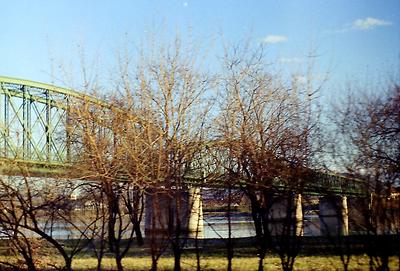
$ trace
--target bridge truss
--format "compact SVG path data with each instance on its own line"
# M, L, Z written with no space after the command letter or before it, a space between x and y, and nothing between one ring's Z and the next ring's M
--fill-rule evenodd
M4 163L3 172L12 171L10 165L23 164L40 171L53 170L56 168L61 168L70 163L73 155L73 145L71 139L71 134L74 128L70 126L69 108L79 101L86 100L94 104L104 105L103 102L92 97L69 89L57 87L47 84L24 80L6 77L0 77L0 158Z

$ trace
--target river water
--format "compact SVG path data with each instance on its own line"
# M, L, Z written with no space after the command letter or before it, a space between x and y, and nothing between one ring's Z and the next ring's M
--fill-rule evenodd
M219 213L211 212L213 213L204 212L204 238L227 238L229 234L228 221L226 217L223 213ZM231 215L231 235L233 238L250 237L255 235L255 231L251 216L250 214L242 213ZM79 238L79 231L69 228L64 224L56 221L53 225L52 229L47 231L49 234L51 231L52 236L58 239L68 239ZM316 236L320 235L319 224L319 219L317 215L306 215L304 218L304 236ZM144 232L144 223L142 223L143 234Z
M226 217L220 214L212 213L204 213L204 238L227 238L229 233L228 222ZM249 237L255 235L255 231L251 215L249 214L236 214L231 217L231 228L232 236L237 238L242 237ZM304 236L319 236L320 234L319 219L318 215L305 215L303 224L304 228Z

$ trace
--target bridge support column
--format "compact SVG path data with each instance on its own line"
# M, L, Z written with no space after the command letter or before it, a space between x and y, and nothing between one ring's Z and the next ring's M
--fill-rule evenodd
M303 219L302 202L302 198L301 194L295 194L291 195L283 195L279 198L275 198L271 208L269 212L270 222L270 229L271 235L282 235L299 236L303 235Z
M184 238L204 238L202 202L199 188L190 188L189 190L175 189L168 190L159 188L161 189L148 189L145 202L145 235L150 236L154 235L159 237L166 236L178 236Z
M189 217L188 228L189 238L204 238L204 225L203 212L202 205L201 190L200 188L192 188L190 189L189 190L189 204L190 212Z
M349 224L349 232L366 232L370 228L369 217L370 219L371 197L353 197L348 198L348 202Z
M348 235L348 229L349 225L348 221L348 217L347 196L325 196L320 199L319 205L320 227L321 235L337 236L344 235Z

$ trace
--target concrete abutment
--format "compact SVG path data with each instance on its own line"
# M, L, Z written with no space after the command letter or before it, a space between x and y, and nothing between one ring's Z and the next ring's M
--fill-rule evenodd
M171 189L155 188L146 190L145 209L145 236L156 236L160 237L165 236L172 237L177 235L181 238L187 237L190 238L204 238L204 226L202 205L202 201L200 192L200 188L189 188L188 190L180 189Z
M276 196L273 200L273 202L269 212L270 227L269 229L272 236L282 235L299 236L303 235L303 219L302 198L302 194L293 194L291 195L284 195Z
M319 209L320 227L321 235L326 236L335 236L348 235L349 231L349 219L348 214L347 196L342 196L330 195L321 197L319 203Z

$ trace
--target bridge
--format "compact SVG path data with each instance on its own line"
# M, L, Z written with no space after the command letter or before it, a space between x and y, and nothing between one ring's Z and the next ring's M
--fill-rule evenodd
M103 107L109 106L99 99L68 89L37 82L0 76L0 159L2 166L1 171L5 174L18 174L18 166L23 166L29 170L31 174L39 175L47 175L60 172L64 168L72 163L74 148L71 138L72 127L70 127L70 108L79 102L84 101Z
M112 108L109 104L94 97L76 91L47 84L25 80L6 77L0 77L0 175L16 175L21 174L21 167L27 169L30 176L60 176L69 167L73 165L76 146L70 137L75 127L71 127L71 109L84 101L98 107L105 108ZM308 180L303 188L303 194L319 194L323 191L342 196L351 195L365 195L365 182L325 173L314 172L311 176L314 180ZM195 186L204 186L213 185L202 182L195 178L187 178L188 182ZM199 205L198 198L195 204Z
M83 101L102 108L112 108L109 104L92 96L68 89L37 82L0 76L0 161L3 165L0 169L3 174L18 174L17 165L24 165L32 175L49 175L62 172L63 169L72 165L74 160L75 148L71 135L74 127L71 127L71 109ZM332 174L315 172L311 175L314 180L306 180L305 192L312 193L318 193L323 190L338 194L357 194L363 192L365 183L358 180ZM188 183L199 184L197 179L188 177Z

